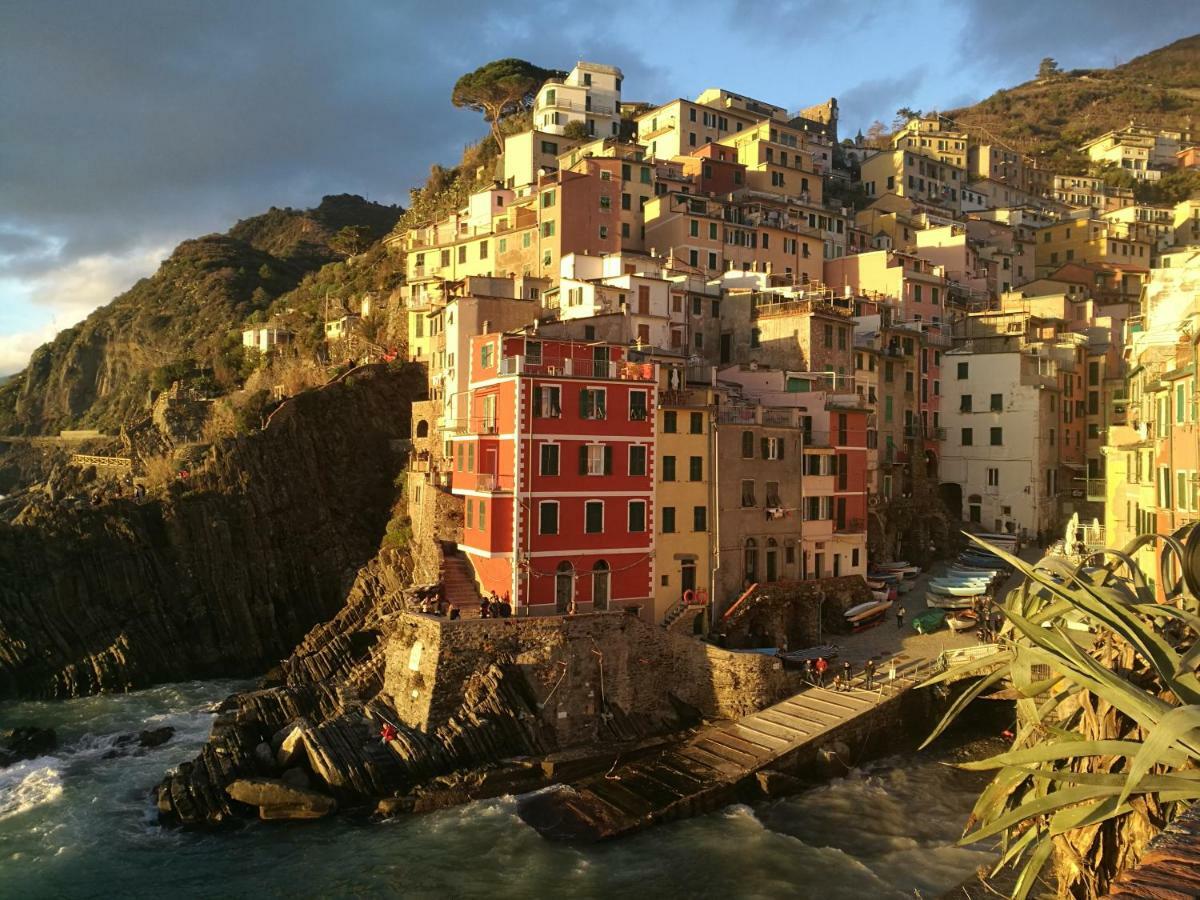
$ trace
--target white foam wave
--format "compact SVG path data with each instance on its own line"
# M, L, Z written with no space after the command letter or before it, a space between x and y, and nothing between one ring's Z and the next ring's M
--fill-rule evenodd
M42 757L36 760L20 762L0 771L0 821L23 813L38 806L53 802L63 795L63 789L58 760L52 757Z

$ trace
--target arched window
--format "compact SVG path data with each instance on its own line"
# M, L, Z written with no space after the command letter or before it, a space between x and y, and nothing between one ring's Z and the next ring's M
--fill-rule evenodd
M776 539L770 538L767 540L766 559L766 566L765 581L770 582L777 581L779 577L778 558L778 545Z
M429 428L429 423L425 420L419 420L416 427L415 436L418 438L425 438L428 436Z
M758 551L757 542L752 538L748 538L745 543L744 556L745 581L747 585L757 582Z
M609 564L603 560L595 562L592 572L592 587L593 609L598 610L605 610L609 608L611 581L611 573Z
M556 567L555 584L555 593L556 611L561 614L567 612L574 595L574 569L570 562L564 560Z

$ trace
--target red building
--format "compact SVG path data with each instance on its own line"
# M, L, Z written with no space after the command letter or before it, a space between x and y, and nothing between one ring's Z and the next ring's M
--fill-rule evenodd
M474 567L482 590L509 596L519 614L565 613L573 599L578 610L649 606L653 591L655 365L629 361L624 347L604 344L546 340L527 335L486 334L471 339L469 418L459 423L453 446L452 492L464 498L463 550Z

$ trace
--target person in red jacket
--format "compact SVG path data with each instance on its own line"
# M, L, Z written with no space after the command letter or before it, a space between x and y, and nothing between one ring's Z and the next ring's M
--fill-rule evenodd
M825 673L828 668L828 663L823 657L819 657L814 666L816 674L818 687L823 687L824 683Z

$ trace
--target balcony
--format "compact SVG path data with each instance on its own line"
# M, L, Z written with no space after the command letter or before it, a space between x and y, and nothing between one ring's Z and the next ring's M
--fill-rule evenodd
M836 475L804 475L801 482L803 497L809 497L832 496L835 490Z
M836 533L843 534L859 534L866 532L866 525L865 520L854 518L835 523L834 529Z
M522 356L502 357L499 367L499 375L523 375L648 382L657 380L654 364L626 361L596 360L565 358L542 358L532 359Z
M1086 478L1085 495L1087 500L1102 502L1106 500L1106 479L1100 478Z
M476 484L475 488L477 491L490 493L509 492L509 488L502 487L498 475L493 473L476 473Z
M822 520L804 520L802 528L802 535L805 540L809 540L822 541L832 539L834 532L834 523L832 519L824 519Z

